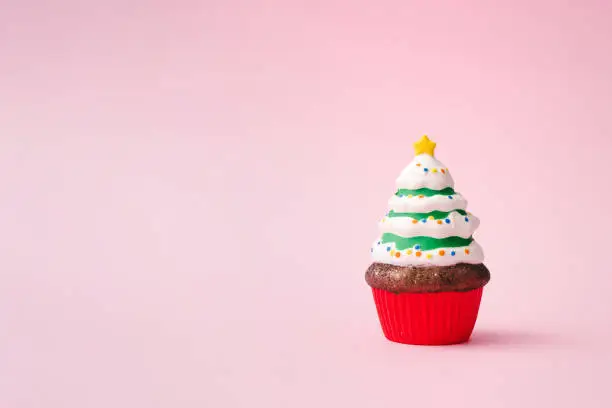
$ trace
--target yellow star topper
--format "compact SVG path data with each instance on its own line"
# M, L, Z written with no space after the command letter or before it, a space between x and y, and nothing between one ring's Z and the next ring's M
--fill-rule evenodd
M430 140L427 135L424 135L418 142L414 143L415 155L426 154L430 155L430 156L434 157L434 150L436 146L436 143Z

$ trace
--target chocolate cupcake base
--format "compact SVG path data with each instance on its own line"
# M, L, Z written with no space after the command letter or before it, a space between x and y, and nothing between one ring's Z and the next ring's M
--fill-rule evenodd
M480 288L486 285L490 279L490 273L484 264L474 264L462 263L446 266L399 266L374 262L367 270L365 276L366 281L373 289L379 289L394 293L425 293L448 292L464 292Z

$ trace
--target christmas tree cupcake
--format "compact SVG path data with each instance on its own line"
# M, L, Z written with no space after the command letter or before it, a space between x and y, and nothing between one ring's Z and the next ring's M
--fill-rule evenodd
M476 322L483 289L490 278L489 270L483 265L484 253L472 236L479 225L479 219L466 211L467 201L454 190L454 182L447 167L434 157L435 144L426 135L415 146L415 157L396 180L397 191L389 201L389 212L379 223L381 234L371 248L373 262L366 272L366 282L371 286L378 314L384 334L391 341L410 344L436 345L460 343L468 340Z

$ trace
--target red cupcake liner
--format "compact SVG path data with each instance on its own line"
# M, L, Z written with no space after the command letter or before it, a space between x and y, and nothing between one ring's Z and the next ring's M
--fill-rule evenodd
M483 288L462 292L414 293L404 293L396 294L383 290L373 288L372 290L383 332L387 339L399 343L421 345L442 345L462 343L468 340L473 330L477 317L482 295Z

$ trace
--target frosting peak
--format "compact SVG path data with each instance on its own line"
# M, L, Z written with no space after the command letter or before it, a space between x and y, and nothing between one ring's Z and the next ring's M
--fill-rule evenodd
M400 175L396 180L396 185L398 189L412 189L427 188L435 190L441 190L448 187L454 188L454 181L448 169L444 164L429 154L424 153L416 156L403 170Z

